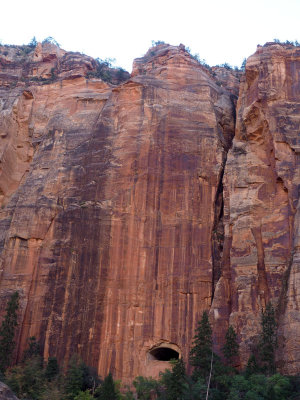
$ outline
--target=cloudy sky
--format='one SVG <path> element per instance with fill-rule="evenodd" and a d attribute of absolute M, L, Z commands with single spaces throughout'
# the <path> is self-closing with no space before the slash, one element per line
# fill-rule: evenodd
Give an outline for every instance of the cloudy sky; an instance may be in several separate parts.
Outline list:
<path fill-rule="evenodd" d="M 133 58 L 142 56 L 151 46 L 152 41 L 161 40 L 174 45 L 182 43 L 189 47 L 193 53 L 197 53 L 211 65 L 227 62 L 232 65 L 240 66 L 244 58 L 255 52 L 257 44 L 263 44 L 274 39 L 300 41 L 300 0 L 205 0 L 152 0 L 148 1 L 142 0 L 52 0 L 47 2 L 39 0 L 12 0 L 1 2 L 0 42 L 11 44 L 27 44 L 34 35 L 40 41 L 51 35 L 66 50 L 82 52 L 93 57 L 108 58 L 116 58 L 116 64 L 131 72 Z"/>

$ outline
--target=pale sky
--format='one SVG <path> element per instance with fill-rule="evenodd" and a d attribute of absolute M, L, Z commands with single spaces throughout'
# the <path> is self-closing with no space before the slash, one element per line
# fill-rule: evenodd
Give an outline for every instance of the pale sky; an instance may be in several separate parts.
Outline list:
<path fill-rule="evenodd" d="M 0 42 L 8 44 L 27 44 L 34 35 L 40 41 L 49 36 L 55 38 L 62 48 L 69 51 L 78 51 L 96 58 L 116 58 L 116 64 L 131 72 L 133 59 L 143 56 L 151 45 L 152 40 L 161 40 L 174 45 L 184 44 L 190 48 L 192 53 L 196 53 L 210 65 L 220 64 L 227 62 L 232 65 L 240 66 L 244 58 L 249 56 L 255 52 L 257 44 L 263 44 L 276 38 L 282 41 L 289 40 L 300 42 L 300 0 L 205 0 L 184 0 L 180 1 L 160 0 L 59 0 L 1 0 Z"/>

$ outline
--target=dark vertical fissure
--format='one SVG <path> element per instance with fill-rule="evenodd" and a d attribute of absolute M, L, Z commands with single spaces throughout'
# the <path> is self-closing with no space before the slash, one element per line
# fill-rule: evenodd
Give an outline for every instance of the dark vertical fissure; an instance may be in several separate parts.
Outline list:
<path fill-rule="evenodd" d="M 214 207 L 214 222 L 212 230 L 212 236 L 211 240 L 212 246 L 212 295 L 211 302 L 213 301 L 214 293 L 216 285 L 221 275 L 222 271 L 222 259 L 224 240 L 224 227 L 223 218 L 224 212 L 223 189 L 223 179 L 226 162 L 225 158 L 220 176 L 215 198 Z"/>
<path fill-rule="evenodd" d="M 233 126 L 229 125 L 224 115 L 220 114 L 219 110 L 215 108 L 216 119 L 220 121 L 218 126 L 220 141 L 221 141 L 224 151 L 223 159 L 216 192 L 214 204 L 214 221 L 212 229 L 211 239 L 212 261 L 212 289 L 211 304 L 213 300 L 216 285 L 222 274 L 223 266 L 224 231 L 224 208 L 223 185 L 223 180 L 227 159 L 229 149 L 230 150 L 235 133 L 236 125 L 236 97 L 232 95 L 230 96 L 231 108 L 231 115 Z"/>

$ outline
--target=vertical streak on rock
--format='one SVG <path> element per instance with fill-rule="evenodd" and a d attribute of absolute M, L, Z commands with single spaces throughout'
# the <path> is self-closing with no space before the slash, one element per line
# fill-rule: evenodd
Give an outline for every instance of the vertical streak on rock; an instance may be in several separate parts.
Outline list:
<path fill-rule="evenodd" d="M 224 242 L 224 230 L 223 215 L 224 211 L 223 190 L 223 183 L 224 169 L 226 164 L 225 160 L 225 164 L 221 172 L 215 198 L 214 205 L 215 214 L 214 217 L 214 223 L 212 231 L 212 294 L 212 301 L 213 303 L 214 294 L 216 285 L 221 276 L 222 272 L 222 258 Z"/>
<path fill-rule="evenodd" d="M 161 221 L 161 195 L 163 192 L 164 179 L 165 171 L 165 141 L 167 140 L 168 130 L 165 119 L 163 119 L 160 123 L 156 133 L 156 141 L 158 148 L 159 155 L 156 161 L 157 162 L 158 174 L 156 188 L 156 201 L 154 207 L 156 214 L 156 225 L 155 229 L 156 233 L 155 238 L 155 251 L 154 270 L 154 274 L 155 290 L 157 290 L 157 283 L 159 264 L 159 260 L 160 250 L 162 222 Z"/>
<path fill-rule="evenodd" d="M 252 227 L 251 230 L 254 237 L 256 243 L 257 255 L 257 278 L 258 290 L 258 294 L 260 298 L 260 304 L 264 309 L 269 300 L 269 292 L 266 272 L 264 258 L 264 249 L 262 239 L 261 226 L 259 227 Z"/>
<path fill-rule="evenodd" d="M 94 366 L 97 366 L 99 350 L 99 337 L 101 330 L 105 303 L 104 298 L 108 273 L 110 232 L 111 227 L 110 206 L 105 204 L 99 205 L 106 199 L 104 194 L 106 179 L 106 172 L 110 167 L 112 161 L 109 150 L 110 146 L 107 127 L 101 122 L 93 130 L 88 141 L 83 143 L 69 156 L 72 161 L 77 160 L 73 174 L 72 181 L 74 185 L 69 196 L 80 199 L 80 207 L 70 208 L 60 214 L 56 221 L 54 235 L 56 239 L 58 252 L 55 258 L 59 261 L 56 272 L 60 279 L 54 279 L 59 288 L 54 288 L 55 297 L 49 292 L 49 300 L 52 304 L 51 309 L 51 315 L 49 315 L 49 307 L 45 307 L 44 322 L 48 321 L 52 316 L 52 330 L 41 325 L 40 336 L 49 330 L 51 334 L 48 338 L 47 346 L 49 354 L 56 354 L 60 360 L 67 360 L 75 353 L 79 353 Z M 62 347 L 58 344 L 62 342 L 66 344 Z M 85 349 L 84 355 L 81 349 Z M 98 168 L 102 171 L 100 175 Z M 51 275 L 49 282 L 51 286 Z"/>
<path fill-rule="evenodd" d="M 26 303 L 25 309 L 23 313 L 23 319 L 21 324 L 21 328 L 18 335 L 19 339 L 17 345 L 16 355 L 17 361 L 21 361 L 21 354 L 22 356 L 21 348 L 27 348 L 27 341 L 30 336 L 29 331 L 30 333 L 30 326 L 27 322 L 30 318 L 30 301 L 34 296 L 37 287 L 38 281 L 38 266 L 34 264 L 32 266 L 33 269 L 28 290 L 28 299 Z M 41 240 L 30 239 L 27 243 L 28 248 L 32 247 L 36 248 L 35 256 L 39 254 L 40 248 Z M 38 242 L 33 246 L 29 245 L 33 242 Z M 33 252 L 29 250 L 29 254 Z"/>

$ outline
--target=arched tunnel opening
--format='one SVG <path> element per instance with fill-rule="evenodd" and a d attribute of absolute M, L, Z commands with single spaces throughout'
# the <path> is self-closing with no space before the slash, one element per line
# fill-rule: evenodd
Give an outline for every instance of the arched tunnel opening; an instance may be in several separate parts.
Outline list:
<path fill-rule="evenodd" d="M 179 359 L 179 354 L 176 350 L 166 347 L 159 347 L 152 349 L 149 353 L 152 357 L 153 360 L 164 361 L 169 361 L 172 359 Z"/>

